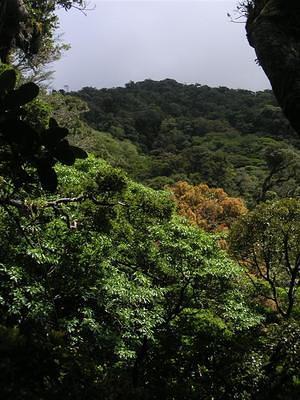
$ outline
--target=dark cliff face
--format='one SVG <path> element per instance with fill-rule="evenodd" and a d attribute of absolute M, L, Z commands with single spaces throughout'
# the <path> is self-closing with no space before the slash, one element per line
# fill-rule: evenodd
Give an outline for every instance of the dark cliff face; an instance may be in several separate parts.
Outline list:
<path fill-rule="evenodd" d="M 281 0 L 255 0 L 246 4 L 247 20 L 246 28 L 248 40 L 251 46 L 255 49 L 258 60 L 270 81 L 275 95 L 286 116 L 295 130 L 300 134 L 300 6 L 299 2 L 293 1 L 288 2 Z"/>

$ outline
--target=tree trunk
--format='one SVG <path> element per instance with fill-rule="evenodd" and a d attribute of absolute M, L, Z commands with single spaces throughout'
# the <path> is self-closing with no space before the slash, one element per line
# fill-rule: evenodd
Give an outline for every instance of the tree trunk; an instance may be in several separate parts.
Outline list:
<path fill-rule="evenodd" d="M 253 2 L 249 2 L 247 8 L 247 20 L 246 29 L 249 43 L 255 49 L 258 61 L 269 79 L 275 95 L 286 116 L 295 130 L 300 134 L 300 5 L 300 1 L 290 0 L 254 0 Z"/>

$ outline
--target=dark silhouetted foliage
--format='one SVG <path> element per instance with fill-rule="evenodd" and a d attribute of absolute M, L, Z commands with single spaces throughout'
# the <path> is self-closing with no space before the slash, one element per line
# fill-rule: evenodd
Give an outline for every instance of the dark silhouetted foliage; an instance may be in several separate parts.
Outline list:
<path fill-rule="evenodd" d="M 50 119 L 48 128 L 38 131 L 31 127 L 29 122 L 25 120 L 26 116 L 26 111 L 23 106 L 35 99 L 39 93 L 39 89 L 37 85 L 33 83 L 24 84 L 16 89 L 15 86 L 17 77 L 15 70 L 8 69 L 0 75 L 0 143 L 1 144 L 0 173 L 5 179 L 10 178 L 15 186 L 20 187 L 34 182 L 35 175 L 29 169 L 33 167 L 38 176 L 43 188 L 52 192 L 56 190 L 57 184 L 57 179 L 55 171 L 53 167 L 58 160 L 67 165 L 72 165 L 76 158 L 86 158 L 87 154 L 82 150 L 69 144 L 65 138 L 68 134 L 68 129 L 59 127 L 54 119 Z"/>

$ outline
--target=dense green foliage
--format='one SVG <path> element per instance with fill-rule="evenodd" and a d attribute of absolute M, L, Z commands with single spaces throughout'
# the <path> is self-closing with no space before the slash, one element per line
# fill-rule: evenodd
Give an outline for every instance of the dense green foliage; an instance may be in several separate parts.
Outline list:
<path fill-rule="evenodd" d="M 278 313 L 260 300 L 259 294 L 240 266 L 233 262 L 218 246 L 218 238 L 189 225 L 177 216 L 169 193 L 147 188 L 128 179 L 121 170 L 114 169 L 103 161 L 92 158 L 78 162 L 73 167 L 58 166 L 59 185 L 57 194 L 50 197 L 39 191 L 24 198 L 22 207 L 2 206 L 0 222 L 1 254 L 0 272 L 1 276 L 0 292 L 1 390 L 6 399 L 49 399 L 53 398 L 108 399 L 212 399 L 268 399 L 296 398 L 298 392 L 299 338 L 295 319 L 279 325 Z"/>
<path fill-rule="evenodd" d="M 215 238 L 181 221 L 173 213 L 174 206 L 167 192 L 156 192 L 128 180 L 121 171 L 112 168 L 102 161 L 92 158 L 87 161 L 77 162 L 74 168 L 58 167 L 59 187 L 58 194 L 50 199 L 32 196 L 26 200 L 21 212 L 13 207 L 5 207 L 1 212 L 1 283 L 0 288 L 2 360 L 1 365 L 2 390 L 6 398 L 22 399 L 75 398 L 79 392 L 81 398 L 117 399 L 123 392 L 123 398 L 195 398 L 204 390 L 210 397 L 211 389 L 220 378 L 217 365 L 227 363 L 227 354 L 222 355 L 215 349 L 235 344 L 236 338 L 251 334 L 252 330 L 258 328 L 261 318 L 247 299 L 251 291 L 243 277 L 241 269 L 219 250 Z M 226 391 L 223 383 L 213 390 L 217 393 Z M 198 380 L 199 372 L 204 377 Z"/>
<path fill-rule="evenodd" d="M 84 88 L 75 94 L 86 102 L 90 110 L 84 116 L 86 121 L 95 130 L 91 143 L 91 136 L 82 134 L 79 138 L 80 145 L 106 159 L 105 151 L 99 150 L 106 146 L 107 135 L 97 134 L 97 131 L 108 132 L 116 140 L 115 147 L 120 149 L 124 141 L 130 141 L 136 148 L 132 146 L 130 153 L 138 151 L 135 167 L 133 159 L 129 168 L 122 164 L 134 177 L 156 188 L 182 180 L 195 184 L 206 183 L 211 186 L 224 188 L 231 195 L 244 197 L 250 206 L 267 197 L 267 192 L 273 192 L 272 196 L 284 197 L 296 193 L 299 188 L 299 142 L 282 113 L 270 91 L 254 93 L 246 90 L 233 90 L 222 87 L 214 88 L 198 85 L 184 85 L 169 79 L 158 82 L 148 80 L 137 83 L 128 83 L 125 88 L 104 89 Z M 119 153 L 113 154 L 113 149 L 108 145 L 108 160 L 118 166 Z M 274 170 L 271 155 L 279 167 Z M 143 168 L 140 168 L 140 158 L 143 157 Z"/>

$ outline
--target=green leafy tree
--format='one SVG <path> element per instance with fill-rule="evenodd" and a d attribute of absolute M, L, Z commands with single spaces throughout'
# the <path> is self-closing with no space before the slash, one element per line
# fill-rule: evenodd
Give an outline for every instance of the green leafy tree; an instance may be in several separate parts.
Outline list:
<path fill-rule="evenodd" d="M 87 160 L 77 162 L 74 167 L 56 166 L 59 177 L 58 193 L 50 197 L 40 196 L 24 198 L 21 207 L 12 204 L 1 206 L 0 233 L 2 246 L 1 251 L 0 320 L 2 393 L 7 398 L 21 399 L 44 398 L 137 398 L 197 398 L 204 390 L 208 396 L 219 395 L 227 388 L 223 381 L 221 386 L 221 365 L 237 362 L 226 357 L 226 346 L 233 345 L 237 336 L 251 335 L 262 320 L 249 303 L 248 296 L 252 289 L 244 279 L 240 267 L 229 259 L 219 248 L 215 238 L 180 221 L 174 214 L 174 205 L 168 192 L 156 191 L 129 181 L 120 170 L 116 170 L 104 162 L 91 157 Z"/>
<path fill-rule="evenodd" d="M 259 290 L 259 283 L 255 281 L 258 279 L 261 283 L 260 294 L 264 296 L 272 301 L 277 312 L 285 318 L 290 318 L 293 313 L 298 309 L 299 296 L 298 292 L 300 267 L 300 204 L 298 199 L 283 199 L 278 201 L 263 203 L 258 206 L 251 212 L 242 217 L 232 229 L 229 239 L 231 244 L 231 248 L 237 259 L 241 261 L 253 276 L 253 283 L 257 285 Z"/>
<path fill-rule="evenodd" d="M 275 148 L 267 148 L 265 151 L 265 157 L 268 168 L 268 173 L 264 179 L 258 199 L 258 201 L 265 201 L 269 191 L 274 190 L 280 193 L 280 190 L 286 190 L 286 195 L 292 195 L 296 192 L 298 187 L 297 176 L 299 176 L 300 168 L 300 158 L 297 152 L 294 152 L 290 149 L 283 149 L 276 146 Z"/>

